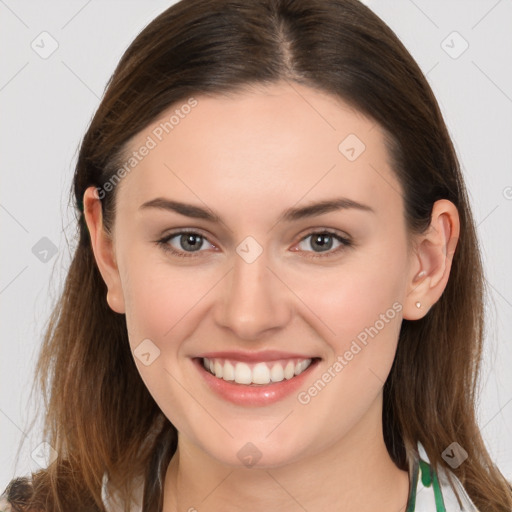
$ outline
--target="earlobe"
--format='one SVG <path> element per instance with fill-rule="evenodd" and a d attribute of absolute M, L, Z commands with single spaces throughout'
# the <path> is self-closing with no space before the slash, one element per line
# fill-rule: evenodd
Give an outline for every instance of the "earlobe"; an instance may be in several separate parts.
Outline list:
<path fill-rule="evenodd" d="M 458 212 L 454 204 L 447 200 L 443 199 L 435 202 L 433 208 L 431 216 L 431 224 L 425 232 L 417 237 L 411 263 L 411 274 L 404 306 L 404 319 L 413 320 L 419 319 L 426 315 L 429 309 L 438 301 L 447 285 L 455 250 L 459 235 L 460 226 Z"/>
<path fill-rule="evenodd" d="M 113 241 L 111 237 L 106 231 L 103 224 L 103 220 L 101 202 L 97 194 L 95 187 L 90 187 L 85 191 L 83 200 L 85 220 L 89 231 L 92 248 L 97 265 L 108 290 L 106 299 L 111 309 L 117 313 L 124 314 L 125 310 L 124 299 L 119 272 L 116 260 Z"/>

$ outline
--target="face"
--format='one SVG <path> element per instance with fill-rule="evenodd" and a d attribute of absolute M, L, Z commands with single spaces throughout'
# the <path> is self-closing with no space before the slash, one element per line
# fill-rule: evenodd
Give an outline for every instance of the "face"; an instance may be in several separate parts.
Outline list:
<path fill-rule="evenodd" d="M 174 107 L 130 142 L 126 160 L 137 151 L 137 162 L 117 186 L 117 209 L 113 232 L 113 245 L 119 278 L 118 311 L 126 314 L 130 343 L 140 375 L 159 406 L 189 444 L 217 461 L 240 466 L 252 457 L 262 467 L 274 467 L 312 455 L 333 446 L 381 422 L 381 391 L 394 359 L 410 267 L 410 257 L 400 185 L 391 169 L 381 127 L 338 99 L 306 87 L 282 83 L 228 96 L 196 96 L 193 108 Z M 169 125 L 169 118 L 178 108 L 180 114 Z M 314 207 L 325 202 L 331 206 Z"/>

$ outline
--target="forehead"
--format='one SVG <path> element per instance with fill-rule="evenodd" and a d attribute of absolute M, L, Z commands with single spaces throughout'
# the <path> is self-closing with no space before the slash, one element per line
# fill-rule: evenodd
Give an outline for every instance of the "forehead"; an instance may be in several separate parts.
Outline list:
<path fill-rule="evenodd" d="M 234 203 L 242 197 L 245 212 L 261 213 L 261 206 L 282 208 L 284 203 L 295 203 L 302 199 L 307 202 L 335 195 L 344 195 L 361 202 L 371 202 L 376 209 L 389 207 L 390 202 L 400 203 L 400 187 L 391 168 L 382 130 L 376 122 L 364 116 L 337 97 L 297 84 L 280 83 L 270 86 L 260 86 L 247 91 L 215 96 L 195 95 L 193 101 L 186 100 L 171 107 L 130 142 L 124 160 L 128 171 L 117 192 L 119 202 L 135 206 L 155 197 L 170 196 L 197 202 L 201 198 L 210 198 L 211 209 L 227 209 L 226 198 Z"/>

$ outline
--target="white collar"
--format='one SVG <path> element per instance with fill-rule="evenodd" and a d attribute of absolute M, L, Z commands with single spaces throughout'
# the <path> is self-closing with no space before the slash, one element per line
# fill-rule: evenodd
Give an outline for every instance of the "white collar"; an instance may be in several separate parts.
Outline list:
<path fill-rule="evenodd" d="M 113 489 L 109 481 L 106 471 L 103 476 L 102 483 L 101 497 L 107 512 L 121 512 L 124 510 L 118 498 L 118 493 Z M 144 482 L 142 478 L 140 478 L 136 490 L 136 496 L 130 507 L 130 512 L 142 512 Z"/>

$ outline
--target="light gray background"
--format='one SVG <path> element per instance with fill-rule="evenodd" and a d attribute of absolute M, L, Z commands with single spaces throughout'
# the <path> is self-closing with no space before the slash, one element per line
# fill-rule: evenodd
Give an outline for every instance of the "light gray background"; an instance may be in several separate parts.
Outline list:
<path fill-rule="evenodd" d="M 2 180 L 0 191 L 1 252 L 0 257 L 1 345 L 0 370 L 0 492 L 14 475 L 24 475 L 39 468 L 31 454 L 43 440 L 37 427 L 28 433 L 27 426 L 34 403 L 27 403 L 35 360 L 51 305 L 57 297 L 70 260 L 74 232 L 73 213 L 68 206 L 69 190 L 78 145 L 116 63 L 137 32 L 173 2 L 160 0 L 142 1 L 28 1 L 0 0 L 1 73 L 0 78 L 0 149 Z M 482 246 L 489 290 L 487 340 L 478 413 L 480 426 L 491 455 L 507 478 L 512 479 L 512 250 L 512 0 L 394 0 L 386 1 L 365 1 L 398 35 L 423 69 L 438 99 L 464 170 Z M 27 439 L 15 466 L 16 451 L 21 438 Z M 44 59 L 52 44 L 59 44 L 55 52 Z"/>

